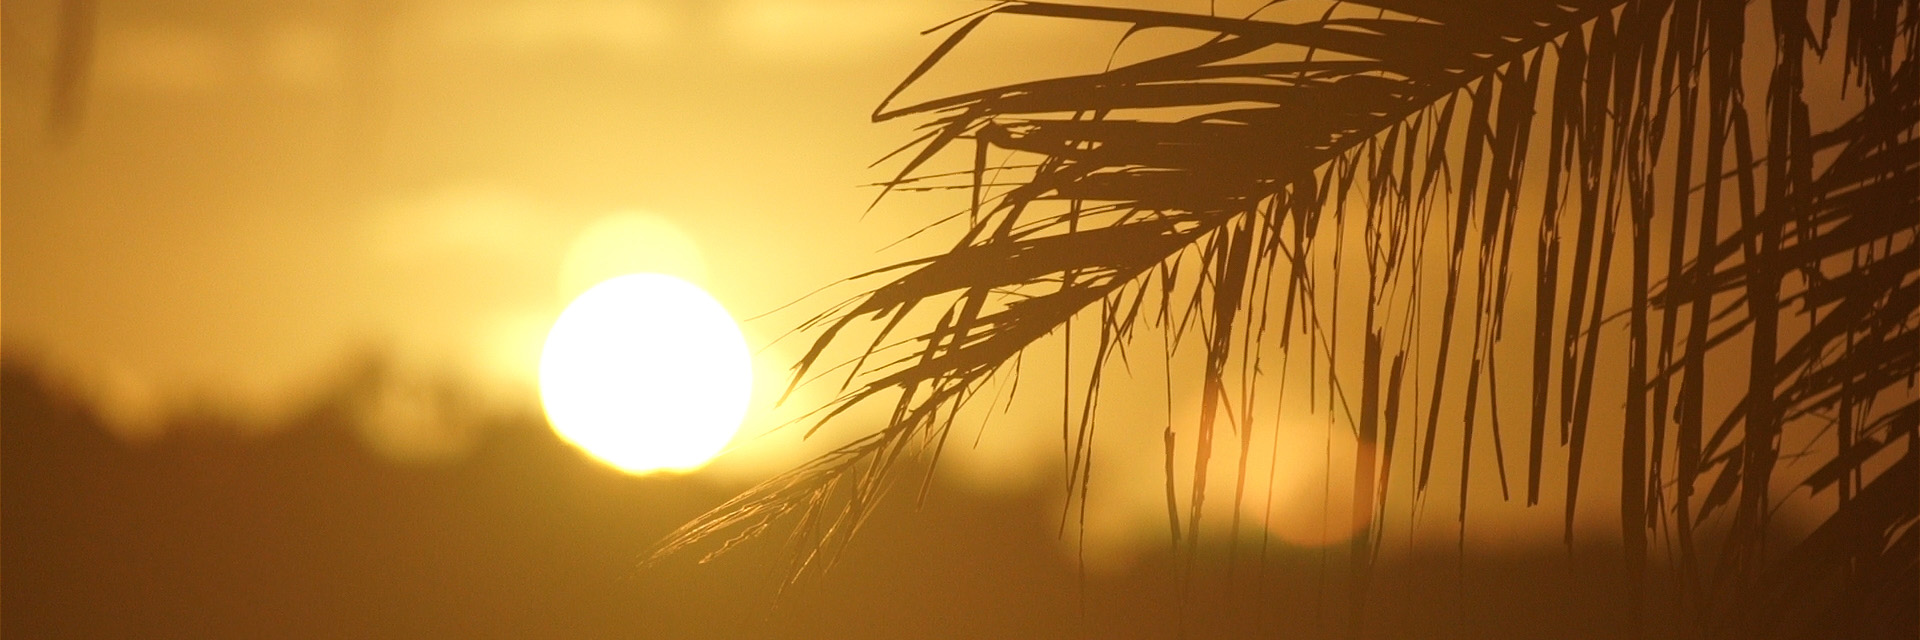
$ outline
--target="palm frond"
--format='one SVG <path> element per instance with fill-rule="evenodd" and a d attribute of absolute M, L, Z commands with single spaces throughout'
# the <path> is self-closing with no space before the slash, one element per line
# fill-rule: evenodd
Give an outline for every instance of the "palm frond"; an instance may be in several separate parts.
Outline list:
<path fill-rule="evenodd" d="M 1093 405 L 1107 364 L 1146 322 L 1203 354 L 1198 423 L 1167 428 L 1192 434 L 1195 454 L 1182 524 L 1169 460 L 1169 515 L 1192 560 L 1215 449 L 1240 446 L 1235 502 L 1243 500 L 1254 392 L 1229 385 L 1261 378 L 1263 348 L 1308 357 L 1313 394 L 1355 433 L 1353 577 L 1355 629 L 1394 481 L 1422 501 L 1441 462 L 1458 463 L 1459 526 L 1465 529 L 1475 436 L 1491 441 L 1501 492 L 1509 492 L 1503 414 L 1527 415 L 1526 504 L 1541 503 L 1543 470 L 1564 454 L 1566 539 L 1571 544 L 1591 437 L 1620 438 L 1620 520 L 1626 567 L 1644 575 L 1652 531 L 1673 526 L 1686 608 L 1703 619 L 1733 619 L 1759 601 L 1706 593 L 1758 594 L 1785 584 L 1767 568 L 1889 553 L 1913 546 L 1912 462 L 1920 300 L 1914 211 L 1920 210 L 1920 9 L 1896 0 L 1829 0 L 1814 19 L 1803 0 L 1751 4 L 1734 0 L 1363 0 L 1242 19 L 1171 11 L 1014 1 L 965 17 L 876 109 L 873 119 L 924 118 L 926 130 L 886 188 L 951 188 L 971 194 L 965 214 L 950 217 L 953 249 L 870 275 L 885 280 L 807 325 L 818 337 L 796 368 L 796 385 L 853 334 L 865 335 L 840 396 L 818 414 L 825 422 L 863 403 L 893 403 L 878 431 L 709 513 L 669 538 L 668 551 L 729 529 L 757 534 L 775 517 L 798 512 L 812 549 L 842 545 L 882 490 L 885 472 L 910 448 L 936 459 L 960 406 L 1029 348 L 1086 313 L 1099 316 L 1093 360 L 1077 366 L 1086 394 L 1078 431 L 1063 428 L 1069 498 L 1084 497 Z M 1198 43 L 1098 71 L 903 101 L 926 75 L 995 20 L 1038 19 L 1201 34 Z M 1841 489 L 1832 520 L 1775 566 L 1763 552 L 1779 497 L 1768 494 L 1786 433 L 1841 432 L 1804 487 Z M 1831 50 L 1858 96 L 1819 109 L 1852 109 L 1836 127 L 1815 132 L 1805 84 Z M 1750 53 L 1775 59 L 1761 114 L 1751 114 L 1742 72 Z M 1726 506 L 1735 511 L 1719 560 L 1703 560 L 1694 537 Z M 1708 364 L 1739 352 L 1746 361 L 1745 392 L 1728 395 Z M 1519 306 L 1533 333 L 1506 349 L 1508 312 Z M 969 172 L 932 171 L 934 158 L 963 154 L 974 161 Z M 1526 394 L 1503 390 L 1500 369 L 1530 373 Z M 1600 390 L 1624 389 L 1624 412 L 1596 409 Z M 1771 17 L 1771 38 L 1748 38 L 1750 11 Z M 1012 157 L 999 179 L 987 180 L 989 150 Z M 1222 423 L 1240 431 L 1237 445 L 1215 443 Z M 1435 460 L 1456 436 L 1458 460 Z M 1887 462 L 1903 435 L 1909 453 Z"/>

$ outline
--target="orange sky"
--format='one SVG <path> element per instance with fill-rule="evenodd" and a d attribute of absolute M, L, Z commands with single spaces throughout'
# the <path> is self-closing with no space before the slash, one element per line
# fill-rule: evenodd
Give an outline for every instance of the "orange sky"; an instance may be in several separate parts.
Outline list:
<path fill-rule="evenodd" d="M 543 332 L 585 276 L 569 276 L 569 252 L 595 224 L 659 229 L 662 268 L 688 274 L 742 319 L 775 309 L 835 279 L 936 249 L 944 240 L 882 248 L 956 205 L 951 197 L 902 195 L 863 216 L 876 191 L 861 185 L 889 178 L 896 165 L 868 166 L 912 137 L 912 122 L 872 125 L 871 110 L 940 38 L 917 33 L 983 5 L 969 0 L 682 0 L 667 2 L 484 0 L 221 2 L 101 2 L 83 117 L 71 136 L 54 136 L 47 124 L 58 2 L 9 2 L 4 19 L 4 321 L 6 346 L 88 382 L 126 423 L 200 403 L 266 420 L 325 383 L 360 352 L 380 349 L 418 371 L 451 371 L 506 398 L 526 397 Z M 977 82 L 963 71 L 989 68 L 1000 83 L 1103 64 L 1114 39 L 1071 40 L 1041 21 L 992 22 L 985 51 L 956 57 L 960 75 L 930 82 Z M 1164 535 L 1164 507 L 1157 488 L 1160 423 L 1118 420 L 1105 443 L 1133 438 L 1149 446 L 1116 449 L 1102 461 L 1120 478 L 1133 468 L 1148 490 L 1094 498 L 1112 529 Z M 992 482 L 1022 484 L 1059 469 L 1059 439 L 1051 426 L 1024 440 L 982 438 L 987 455 L 959 456 L 954 464 Z M 1317 424 L 1286 429 L 1287 499 L 1318 510 L 1323 468 L 1353 454 Z M 803 343 L 788 340 L 758 359 L 757 407 L 769 405 Z M 751 346 L 762 349 L 806 315 L 787 313 L 744 324 Z M 1057 399 L 1029 391 L 1030 415 L 1055 416 Z M 1558 506 L 1535 509 L 1545 533 L 1558 527 Z M 1436 503 L 1427 519 L 1451 527 L 1451 506 Z M 1159 396 L 1132 401 L 1163 408 Z"/>
<path fill-rule="evenodd" d="M 854 224 L 872 192 L 857 186 L 882 177 L 865 167 L 901 140 L 899 131 L 865 122 L 871 107 L 924 46 L 913 33 L 943 11 L 908 12 L 880 2 L 742 3 L 366 3 L 197 4 L 188 9 L 169 2 L 104 3 L 99 12 L 96 52 L 81 127 L 69 140 L 52 139 L 45 125 L 55 17 L 50 2 L 10 4 L 6 25 L 6 339 L 50 359 L 168 397 L 209 392 L 252 407 L 278 402 L 362 343 L 389 344 L 413 358 L 478 364 L 491 377 L 524 376 L 542 324 L 565 302 L 558 283 L 568 244 L 595 219 L 625 211 L 648 213 L 690 237 L 709 264 L 705 285 L 740 317 L 758 314 L 859 267 L 879 264 L 875 251 L 902 228 L 881 217 Z"/>
<path fill-rule="evenodd" d="M 582 286 L 576 246 L 672 254 L 640 263 L 694 279 L 744 321 L 843 277 L 924 254 L 949 240 L 886 246 L 957 205 L 943 195 L 898 194 L 869 214 L 866 209 L 897 165 L 869 166 L 913 137 L 912 122 L 872 124 L 872 109 L 941 38 L 918 33 L 982 6 L 969 0 L 903 3 L 886 0 L 741 0 L 672 2 L 469 0 L 178 3 L 156 0 L 100 3 L 81 120 L 71 135 L 56 135 L 48 123 L 59 20 L 57 0 L 9 2 L 5 16 L 4 329 L 5 346 L 89 387 L 125 434 L 148 436 L 165 414 L 208 409 L 258 423 L 282 418 L 371 350 L 423 376 L 450 374 L 485 389 L 505 407 L 531 404 L 532 375 L 547 325 Z M 988 68 L 1000 83 L 1105 64 L 1112 33 L 1069 41 L 1044 21 L 1003 20 L 926 83 L 986 82 L 963 71 Z M 1024 486 L 1057 465 L 1057 437 L 1006 438 L 1007 428 L 977 442 L 984 455 L 956 456 L 953 464 L 987 485 Z M 758 359 L 752 432 L 776 423 L 767 413 L 804 341 L 767 345 L 820 306 L 742 323 Z M 803 458 L 785 445 L 769 445 L 717 471 L 761 478 Z M 798 409 L 817 407 L 826 389 L 794 400 Z M 618 229 L 638 226 L 638 240 L 622 243 Z M 813 301 L 831 303 L 854 292 L 844 288 Z M 595 225 L 617 233 L 582 239 Z M 430 444 L 402 459 L 434 455 Z"/>

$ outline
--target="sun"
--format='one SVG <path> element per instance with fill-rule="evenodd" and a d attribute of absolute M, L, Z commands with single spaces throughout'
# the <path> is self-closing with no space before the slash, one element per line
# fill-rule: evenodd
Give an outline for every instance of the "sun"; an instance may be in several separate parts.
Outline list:
<path fill-rule="evenodd" d="M 751 390 L 751 356 L 739 327 L 719 302 L 695 285 L 670 275 L 650 273 L 618 276 L 595 285 L 574 299 L 553 324 L 542 350 L 538 371 L 540 394 L 549 422 L 560 436 L 592 456 L 628 473 L 683 472 L 698 468 L 718 454 L 733 437 L 745 415 Z"/>

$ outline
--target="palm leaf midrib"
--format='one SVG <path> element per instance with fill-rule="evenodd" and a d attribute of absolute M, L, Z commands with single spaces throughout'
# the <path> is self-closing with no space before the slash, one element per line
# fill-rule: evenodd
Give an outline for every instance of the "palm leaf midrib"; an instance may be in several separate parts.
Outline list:
<path fill-rule="evenodd" d="M 1446 75 L 1451 84 L 1435 83 L 1427 101 L 1411 101 L 1399 110 L 1371 118 L 1369 127 L 1344 135 L 1320 134 L 1338 141 L 1297 155 L 1274 149 L 1270 157 L 1304 157 L 1286 169 L 1265 168 L 1219 176 L 1216 166 L 1199 167 L 1122 165 L 1102 163 L 1098 147 L 1073 161 L 1062 162 L 1054 171 L 1038 173 L 1031 182 L 1002 196 L 1000 208 L 1023 206 L 1014 203 L 1064 197 L 1063 193 L 1106 169 L 1131 172 L 1171 171 L 1211 182 L 1239 182 L 1242 186 L 1225 195 L 1215 188 L 1201 193 L 1219 203 L 1238 203 L 1239 211 L 1218 211 L 1225 214 L 1191 218 L 1197 227 L 1182 235 L 1189 241 L 1164 246 L 1164 250 L 1139 263 L 1106 289 L 1110 293 L 1229 222 L 1289 181 L 1288 176 L 1314 171 L 1392 127 L 1478 81 L 1492 81 L 1497 70 L 1580 27 L 1626 0 L 1608 0 L 1561 12 L 1562 21 L 1531 29 L 1527 36 L 1486 36 L 1462 39 L 1476 44 L 1495 43 L 1494 50 L 1483 56 L 1465 55 L 1478 62 L 1466 69 Z M 1020 2 L 996 11 L 1116 20 L 1166 18 L 1169 23 L 1203 25 L 1246 32 L 1245 21 L 1157 11 Z M 1001 138 L 1011 135 L 988 115 L 976 121 L 957 115 L 946 120 L 952 134 L 939 136 L 929 145 L 937 145 L 966 135 L 960 131 L 977 127 L 993 133 L 975 133 Z M 962 269 L 978 260 L 962 248 L 932 258 L 920 267 L 925 270 Z M 1070 95 L 1101 78 L 1097 75 L 1030 83 L 1030 90 L 1045 89 Z M 882 110 L 879 117 L 888 118 L 929 111 L 959 109 L 976 116 L 986 111 L 935 101 L 891 111 Z M 902 310 L 907 304 L 898 298 L 878 305 L 873 297 L 842 318 L 843 322 L 863 314 Z M 940 291 L 921 290 L 918 299 L 957 289 L 983 291 L 1014 282 L 957 281 Z M 1021 331 L 1019 345 L 996 344 L 997 350 L 1009 357 L 1048 332 Z M 896 374 L 883 377 L 883 385 L 863 385 L 862 396 L 883 387 L 908 383 L 923 376 Z M 1040 124 L 1065 121 L 1069 126 L 1094 128 L 1109 121 L 1094 120 L 1045 121 L 1029 120 L 1021 122 Z M 1008 238 L 988 235 L 973 246 L 979 247 L 1007 242 Z M 834 337 L 833 331 L 821 336 L 813 353 L 817 356 Z M 915 369 L 923 374 L 942 370 L 928 361 Z M 947 349 L 935 361 L 957 356 L 968 349 Z M 967 369 L 977 370 L 978 355 L 966 354 Z M 1059 322 L 1075 314 L 1081 306 L 1054 316 Z M 1136 125 L 1138 121 L 1116 120 L 1110 124 L 1122 127 Z M 912 162 L 900 175 L 904 180 L 918 164 Z M 1072 193 L 1074 197 L 1097 199 L 1097 194 Z M 1534 6 L 1561 7 L 1559 3 L 1543 1 Z M 982 92 L 977 100 L 991 100 L 990 92 Z M 1089 296 L 1087 305 L 1106 296 Z M 939 149 L 931 148 L 921 154 L 924 158 Z M 939 335 L 924 336 L 932 345 Z M 1128 66 L 1110 73 L 1127 73 Z M 1154 64 L 1152 59 L 1138 65 Z"/>
<path fill-rule="evenodd" d="M 1432 28 L 1459 31 L 1462 37 L 1431 39 L 1455 47 L 1454 52 L 1422 55 L 1430 59 L 1465 61 L 1456 71 L 1437 65 L 1422 66 L 1437 72 L 1429 77 L 1401 73 L 1402 81 L 1356 73 L 1316 86 L 1272 87 L 1301 93 L 1328 89 L 1350 91 L 1341 81 L 1380 82 L 1372 88 L 1400 87 L 1405 98 L 1389 100 L 1342 96 L 1341 100 L 1375 105 L 1403 103 L 1400 108 L 1351 118 L 1366 125 L 1346 131 L 1299 131 L 1299 121 L 1282 108 L 1251 109 L 1272 115 L 1269 124 L 1215 125 L 1223 131 L 1193 135 L 1186 140 L 1146 139 L 1144 144 L 1193 144 L 1199 140 L 1230 147 L 1238 140 L 1266 141 L 1275 139 L 1328 140 L 1326 144 L 1307 149 L 1271 150 L 1272 157 L 1299 157 L 1288 169 L 1263 171 L 1269 174 L 1315 170 L 1397 124 L 1484 78 L 1620 5 L 1627 0 L 1603 0 L 1561 12 L 1553 22 L 1538 24 L 1522 33 L 1489 35 L 1480 29 L 1436 23 L 1418 23 Z M 876 121 L 937 112 L 961 112 L 944 119 L 948 130 L 964 130 L 985 124 L 1009 125 L 995 121 L 1007 101 L 1045 94 L 1086 111 L 1100 111 L 1110 106 L 1087 99 L 1106 91 L 1162 89 L 1142 82 L 1163 83 L 1168 90 L 1194 89 L 1198 79 L 1222 76 L 1219 67 L 1190 65 L 1195 77 L 1182 78 L 1177 71 L 1163 71 L 1165 60 L 1182 56 L 1183 51 L 1101 73 L 1038 81 L 933 100 L 904 107 L 876 110 Z M 1031 2 L 1007 5 L 995 12 L 1126 22 L 1204 29 L 1244 39 L 1284 26 L 1289 34 L 1317 26 L 1267 23 L 1172 12 Z M 1127 120 L 1021 120 L 1020 124 L 1063 125 L 1091 131 L 1103 125 L 1124 126 L 1167 124 L 1166 133 L 1195 131 L 1196 122 L 1156 123 Z M 1379 60 L 1342 60 L 1313 63 L 1366 68 L 1373 74 L 1395 71 Z M 1098 148 L 1079 156 L 1081 162 L 1102 166 L 1140 166 L 1130 162 L 1101 163 Z M 1536 7 L 1564 7 L 1560 3 L 1549 0 L 1529 3 Z M 1202 107 L 1220 102 L 1190 101 L 1186 106 Z M 1273 40 L 1258 46 L 1304 43 Z M 912 163 L 901 171 L 902 179 L 918 166 Z M 1156 79 L 1141 72 L 1150 69 L 1163 73 Z M 1372 20 L 1381 24 L 1408 23 L 1390 20 Z M 1234 43 L 1218 40 L 1205 46 Z"/>

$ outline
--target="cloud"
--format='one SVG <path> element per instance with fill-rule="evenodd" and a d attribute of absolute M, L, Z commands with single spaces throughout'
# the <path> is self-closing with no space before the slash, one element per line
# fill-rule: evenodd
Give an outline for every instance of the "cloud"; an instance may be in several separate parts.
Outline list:
<path fill-rule="evenodd" d="M 408 262 L 436 262 L 450 259 L 492 261 L 507 259 L 530 259 L 551 251 L 561 237 L 545 220 L 544 212 L 532 199 L 507 190 L 460 185 L 393 202 L 375 215 L 366 235 L 369 249 L 382 260 Z"/>
<path fill-rule="evenodd" d="M 818 62 L 856 60 L 877 50 L 898 47 L 914 42 L 919 32 L 953 15 L 937 3 L 878 0 L 734 0 L 721 13 L 720 34 L 728 47 L 752 57 L 787 63 Z"/>
<path fill-rule="evenodd" d="M 564 2 L 519 1 L 492 3 L 463 2 L 440 5 L 416 17 L 420 27 L 436 44 L 456 49 L 488 49 L 519 53 L 547 54 L 575 51 L 631 56 L 656 52 L 676 45 L 686 26 L 685 19 L 657 4 L 598 0 L 579 0 Z"/>
<path fill-rule="evenodd" d="M 94 58 L 96 82 L 103 90 L 147 94 L 189 94 L 216 93 L 244 83 L 257 82 L 281 89 L 326 90 L 337 87 L 345 76 L 345 38 L 339 28 L 319 20 L 292 18 L 234 29 L 220 29 L 210 25 L 164 21 L 137 23 L 107 22 L 101 27 Z"/>
<path fill-rule="evenodd" d="M 99 86 L 108 89 L 163 93 L 189 93 L 213 90 L 233 81 L 244 59 L 235 41 L 208 29 L 169 23 L 125 25 L 109 23 L 101 27 L 94 58 L 94 72 Z"/>
<path fill-rule="evenodd" d="M 296 89 L 324 89 L 338 86 L 344 76 L 345 41 L 339 30 L 316 21 L 306 20 L 288 20 L 269 25 L 260 32 L 257 41 L 257 54 L 254 58 L 258 73 L 271 83 L 282 87 Z"/>

